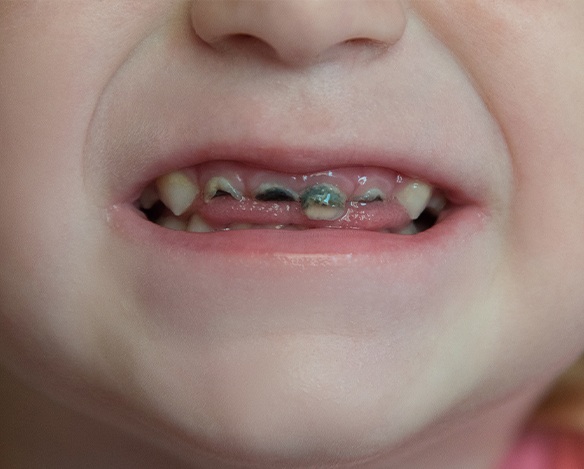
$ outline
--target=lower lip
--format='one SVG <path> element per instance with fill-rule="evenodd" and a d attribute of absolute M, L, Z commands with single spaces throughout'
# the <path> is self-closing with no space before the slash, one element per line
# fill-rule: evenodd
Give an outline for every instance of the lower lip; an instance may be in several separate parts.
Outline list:
<path fill-rule="evenodd" d="M 260 229 L 229 231 L 221 231 L 210 233 L 192 233 L 167 229 L 145 219 L 133 206 L 119 205 L 111 208 L 108 213 L 108 218 L 113 229 L 123 237 L 147 248 L 162 249 L 168 254 L 174 253 L 182 256 L 191 254 L 198 256 L 204 253 L 248 257 L 283 256 L 287 255 L 334 256 L 342 255 L 375 257 L 384 263 L 401 262 L 444 254 L 469 238 L 482 232 L 488 220 L 487 214 L 477 206 L 465 206 L 454 209 L 432 228 L 415 235 L 400 235 L 362 230 L 340 229 L 314 229 L 299 231 L 293 231 L 270 229 Z"/>

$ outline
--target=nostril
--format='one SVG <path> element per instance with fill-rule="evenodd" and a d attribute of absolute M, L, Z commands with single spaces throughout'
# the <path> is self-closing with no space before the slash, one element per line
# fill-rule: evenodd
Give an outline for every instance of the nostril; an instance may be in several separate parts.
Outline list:
<path fill-rule="evenodd" d="M 243 33 L 239 33 L 235 34 L 231 34 L 216 38 L 212 41 L 205 41 L 209 46 L 219 52 L 228 54 L 242 55 L 249 54 L 250 52 L 258 56 L 263 56 L 271 58 L 277 58 L 278 54 L 274 47 L 262 39 L 251 34 Z"/>
<path fill-rule="evenodd" d="M 290 0 L 193 0 L 191 15 L 193 28 L 198 37 L 217 50 L 230 50 L 233 45 L 237 51 L 242 46 L 252 45 L 256 51 L 266 52 L 289 64 L 308 64 L 338 57 L 337 53 L 327 53 L 333 50 L 339 52 L 346 49 L 336 47 L 341 45 L 364 46 L 360 50 L 368 50 L 373 45 L 386 49 L 397 42 L 403 34 L 407 20 L 404 8 L 400 0 L 389 0 L 381 2 L 377 0 L 312 0 L 308 1 Z M 259 43 L 264 47 L 258 48 Z"/>

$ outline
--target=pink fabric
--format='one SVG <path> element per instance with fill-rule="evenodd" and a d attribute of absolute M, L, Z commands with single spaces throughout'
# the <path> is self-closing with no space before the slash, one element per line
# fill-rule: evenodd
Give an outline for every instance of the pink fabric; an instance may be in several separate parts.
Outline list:
<path fill-rule="evenodd" d="M 507 460 L 499 469 L 584 469 L 584 434 L 548 431 L 532 431 L 523 436 Z"/>

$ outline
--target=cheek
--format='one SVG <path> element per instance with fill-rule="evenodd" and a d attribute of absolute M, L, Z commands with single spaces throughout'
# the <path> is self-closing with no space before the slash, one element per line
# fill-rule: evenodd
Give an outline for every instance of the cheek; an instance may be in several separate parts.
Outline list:
<path fill-rule="evenodd" d="M 510 295 L 513 300 L 507 307 L 510 323 L 518 335 L 518 350 L 524 350 L 527 360 L 533 361 L 533 344 L 537 343 L 540 350 L 550 350 L 537 366 L 557 369 L 559 362 L 563 367 L 582 351 L 584 322 L 584 201 L 584 90 L 582 77 L 584 58 L 583 54 L 557 54 L 558 50 L 580 50 L 584 39 L 584 28 L 574 29 L 561 24 L 561 18 L 551 16 L 549 21 L 539 23 L 536 30 L 527 28 L 515 42 L 510 42 L 509 52 L 501 57 L 499 65 L 484 73 L 489 79 L 488 89 L 489 103 L 506 136 L 513 165 L 514 192 L 509 224 L 506 256 L 509 273 L 513 280 Z"/>
<path fill-rule="evenodd" d="M 437 36 L 444 41 L 466 67 L 478 92 L 499 124 L 505 137 L 513 169 L 513 194 L 508 224 L 505 228 L 506 245 L 504 267 L 496 290 L 502 299 L 500 324 L 508 331 L 508 340 L 501 347 L 501 371 L 520 362 L 523 369 L 535 376 L 543 370 L 556 370 L 572 361 L 581 351 L 584 340 L 584 223 L 584 57 L 581 50 L 584 39 L 584 4 L 580 2 L 476 2 L 460 1 L 414 2 L 416 10 L 428 20 Z M 517 358 L 511 364 L 510 353 Z M 533 344 L 542 352 L 537 354 Z"/>

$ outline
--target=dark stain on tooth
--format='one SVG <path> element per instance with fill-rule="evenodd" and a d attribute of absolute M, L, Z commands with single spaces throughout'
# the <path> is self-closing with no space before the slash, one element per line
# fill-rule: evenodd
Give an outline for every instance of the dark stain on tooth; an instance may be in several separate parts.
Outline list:
<path fill-rule="evenodd" d="M 317 184 L 311 187 L 310 187 L 303 192 L 300 198 L 303 210 L 310 206 L 317 205 L 337 208 L 345 206 L 346 198 L 337 187 L 329 184 Z"/>
<path fill-rule="evenodd" d="M 281 202 L 288 201 L 292 202 L 297 200 L 297 196 L 293 193 L 285 188 L 277 187 L 273 187 L 262 191 L 255 196 L 256 200 L 261 201 L 266 201 Z"/>
<path fill-rule="evenodd" d="M 374 202 L 382 202 L 385 200 L 379 195 L 378 195 L 374 197 L 363 197 L 356 199 L 356 202 L 364 204 L 366 204 Z"/>
<path fill-rule="evenodd" d="M 232 197 L 232 194 L 226 191 L 219 189 L 215 192 L 215 193 L 212 198 L 224 197 L 229 196 L 227 197 Z"/>
<path fill-rule="evenodd" d="M 362 204 L 366 204 L 374 202 L 382 202 L 386 200 L 385 195 L 378 189 L 374 188 L 369 190 L 363 194 L 353 199 L 354 201 Z"/>

